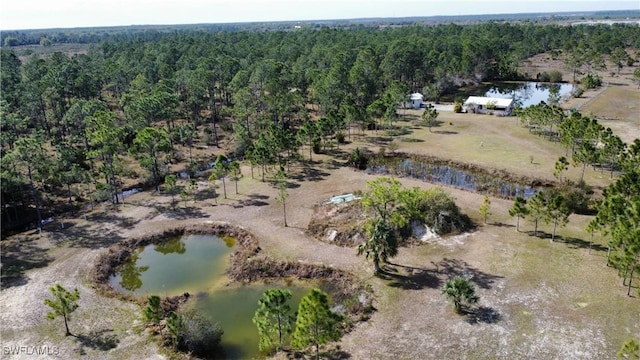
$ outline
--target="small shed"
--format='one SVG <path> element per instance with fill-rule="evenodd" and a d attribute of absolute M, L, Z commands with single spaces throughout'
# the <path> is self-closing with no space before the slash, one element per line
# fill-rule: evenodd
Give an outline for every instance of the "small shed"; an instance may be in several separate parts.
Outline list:
<path fill-rule="evenodd" d="M 496 98 L 488 97 L 470 96 L 464 103 L 464 108 L 466 112 L 470 112 L 483 114 L 487 113 L 506 116 L 510 115 L 513 108 L 513 98 Z"/>
<path fill-rule="evenodd" d="M 422 94 L 418 93 L 414 93 L 410 95 L 410 98 L 413 110 L 414 109 L 420 109 L 422 106 L 423 101 L 424 97 Z"/>

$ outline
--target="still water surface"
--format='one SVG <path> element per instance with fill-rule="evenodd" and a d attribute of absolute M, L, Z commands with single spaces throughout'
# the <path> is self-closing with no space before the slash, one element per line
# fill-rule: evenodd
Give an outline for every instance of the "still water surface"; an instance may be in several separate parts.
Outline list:
<path fill-rule="evenodd" d="M 258 334 L 255 326 L 251 320 L 257 308 L 258 300 L 267 289 L 276 288 L 287 288 L 293 292 L 293 300 L 290 305 L 295 312 L 301 298 L 313 287 L 311 283 L 281 281 L 270 283 L 232 284 L 225 274 L 230 255 L 235 245 L 235 239 L 210 235 L 189 235 L 170 239 L 160 245 L 151 245 L 138 249 L 129 260 L 118 267 L 115 275 L 111 277 L 110 283 L 113 288 L 121 292 L 138 296 L 158 295 L 163 296 L 173 296 L 188 292 L 193 296 L 187 304 L 220 325 L 223 329 L 222 346 L 225 359 L 248 359 L 261 357 L 258 348 Z"/>

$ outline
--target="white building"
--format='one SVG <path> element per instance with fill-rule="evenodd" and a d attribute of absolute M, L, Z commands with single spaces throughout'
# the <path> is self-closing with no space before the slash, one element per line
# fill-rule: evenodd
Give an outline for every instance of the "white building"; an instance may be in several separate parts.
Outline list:
<path fill-rule="evenodd" d="M 484 114 L 486 113 L 506 116 L 510 115 L 514 105 L 512 98 L 497 98 L 487 97 L 471 96 L 463 103 L 464 111 L 469 112 Z"/>
<path fill-rule="evenodd" d="M 422 94 L 418 93 L 414 93 L 410 95 L 410 97 L 412 108 L 416 109 L 420 109 L 422 105 L 424 96 Z"/>

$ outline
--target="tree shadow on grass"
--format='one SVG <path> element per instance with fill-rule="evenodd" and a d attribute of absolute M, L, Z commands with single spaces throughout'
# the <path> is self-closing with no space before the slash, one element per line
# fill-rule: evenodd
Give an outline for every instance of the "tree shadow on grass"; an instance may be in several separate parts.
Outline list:
<path fill-rule="evenodd" d="M 439 263 L 435 263 L 437 272 L 445 275 L 449 278 L 457 276 L 461 276 L 468 279 L 481 288 L 486 289 L 490 289 L 495 281 L 502 278 L 501 276 L 494 275 L 486 273 L 470 265 L 463 260 L 443 258 Z"/>
<path fill-rule="evenodd" d="M 269 196 L 265 195 L 253 194 L 249 194 L 246 199 L 242 200 L 238 200 L 236 204 L 232 205 L 235 208 L 241 208 L 247 206 L 264 206 L 269 204 L 263 200 L 265 200 L 269 198 Z"/>
<path fill-rule="evenodd" d="M 386 145 L 393 140 L 393 138 L 389 136 L 372 136 L 367 139 L 369 143 L 380 146 Z"/>
<path fill-rule="evenodd" d="M 402 142 L 411 143 L 421 143 L 425 141 L 422 139 L 413 138 L 409 138 L 403 137 L 405 138 L 400 138 L 401 143 Z"/>
<path fill-rule="evenodd" d="M 426 288 L 438 288 L 440 285 L 440 279 L 435 275 L 433 270 L 419 268 L 400 265 L 391 263 L 387 263 L 383 268 L 380 273 L 377 274 L 378 277 L 390 281 L 388 285 L 392 287 L 395 287 L 407 290 L 418 290 Z"/>
<path fill-rule="evenodd" d="M 106 329 L 105 330 L 93 331 L 86 335 L 75 335 L 78 346 L 74 351 L 74 352 L 80 355 L 87 355 L 86 349 L 89 349 L 103 351 L 107 351 L 117 347 L 119 340 L 114 333 L 110 333 L 114 330 Z"/>
<path fill-rule="evenodd" d="M 571 248 L 576 249 L 580 248 L 583 249 L 589 249 L 592 251 L 603 252 L 607 252 L 607 247 L 601 245 L 593 242 L 577 238 L 569 237 L 560 237 L 556 236 L 556 240 L 559 242 L 562 242 L 566 244 Z"/>
<path fill-rule="evenodd" d="M 302 172 L 289 177 L 298 181 L 310 181 L 315 182 L 323 180 L 329 176 L 330 174 L 313 167 L 305 166 L 302 170 Z"/>
<path fill-rule="evenodd" d="M 588 249 L 599 252 L 604 252 L 608 250 L 607 247 L 593 242 L 578 238 L 570 237 L 566 237 L 556 234 L 554 241 L 554 243 L 560 243 L 567 244 L 569 248 L 576 249 Z M 530 236 L 534 236 L 543 239 L 552 240 L 552 234 L 541 231 L 537 231 L 536 235 L 532 230 L 526 233 Z"/>
<path fill-rule="evenodd" d="M 0 269 L 0 279 L 3 288 L 7 288 L 11 287 L 24 285 L 28 282 L 28 278 L 24 273 L 31 269 L 45 267 L 53 260 L 48 254 L 46 250 L 35 245 L 32 239 L 15 239 L 10 241 L 6 240 L 2 241 L 2 245 L 0 255 L 0 261 L 3 265 Z"/>
<path fill-rule="evenodd" d="M 514 228 L 517 226 L 510 224 L 508 224 L 500 222 L 494 222 L 489 224 L 497 227 L 501 227 Z"/>
<path fill-rule="evenodd" d="M 198 207 L 189 206 L 189 207 L 178 208 L 174 211 L 170 211 L 165 213 L 168 218 L 180 220 L 196 218 L 208 218 L 211 216 L 205 213 Z"/>
<path fill-rule="evenodd" d="M 71 226 L 67 226 L 63 229 L 59 228 L 54 231 L 48 231 L 47 235 L 52 243 L 58 244 L 67 243 L 70 247 L 85 248 L 89 248 L 94 249 L 109 246 L 122 240 L 124 238 L 115 230 L 103 226 L 96 228 L 94 224 L 90 223 L 80 224 L 82 223 Z M 107 223 L 115 223 L 116 228 L 130 228 L 129 222 L 137 223 L 142 219 L 134 220 L 131 218 L 118 218 L 110 216 L 105 218 Z M 87 216 L 87 221 L 94 222 L 99 224 L 103 222 L 97 217 Z"/>
<path fill-rule="evenodd" d="M 473 308 L 466 311 L 467 319 L 468 324 L 477 324 L 481 323 L 492 324 L 499 322 L 502 318 L 502 317 L 498 311 L 490 307 L 482 306 L 478 306 L 480 307 Z"/>

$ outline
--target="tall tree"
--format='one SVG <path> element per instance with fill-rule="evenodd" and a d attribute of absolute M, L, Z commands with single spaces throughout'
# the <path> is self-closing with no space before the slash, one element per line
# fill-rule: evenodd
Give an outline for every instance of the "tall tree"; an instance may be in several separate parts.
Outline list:
<path fill-rule="evenodd" d="M 614 63 L 617 69 L 617 73 L 619 74 L 621 69 L 623 68 L 629 58 L 629 56 L 627 52 L 622 48 L 618 47 L 613 50 L 613 51 L 610 56 L 611 61 Z"/>
<path fill-rule="evenodd" d="M 286 289 L 272 289 L 265 291 L 258 303 L 258 308 L 255 313 L 252 322 L 257 326 L 260 339 L 259 342 L 259 347 L 261 351 L 271 350 L 274 346 L 276 351 L 281 349 L 284 345 L 285 336 L 291 333 L 293 329 L 294 318 L 291 307 L 288 303 L 291 299 L 292 295 L 291 291 Z"/>
<path fill-rule="evenodd" d="M 163 174 L 162 167 L 163 165 L 161 157 L 163 153 L 168 153 L 170 149 L 169 135 L 165 130 L 161 130 L 151 127 L 145 127 L 137 133 L 133 141 L 132 151 L 138 158 L 142 167 L 145 168 L 151 172 L 153 184 L 156 191 L 159 191 L 160 180 Z"/>
<path fill-rule="evenodd" d="M 49 306 L 52 310 L 46 314 L 48 320 L 52 320 L 59 316 L 63 316 L 65 327 L 65 336 L 69 336 L 72 335 L 68 326 L 68 321 L 70 321 L 70 314 L 78 308 L 77 300 L 78 301 L 80 297 L 79 291 L 77 288 L 70 292 L 58 283 L 49 289 L 54 298 L 44 300 L 45 305 Z"/>
<path fill-rule="evenodd" d="M 370 209 L 374 210 L 378 218 L 384 221 L 389 221 L 396 206 L 399 200 L 399 194 L 401 191 L 401 184 L 397 179 L 386 177 L 379 177 L 366 183 L 370 190 L 364 194 L 361 204 L 365 210 Z"/>
<path fill-rule="evenodd" d="M 235 184 L 235 193 L 239 195 L 238 188 L 238 182 L 242 176 L 240 162 L 233 160 L 235 161 L 231 161 L 228 165 L 228 171 L 230 171 L 232 175 L 232 179 L 234 180 Z"/>
<path fill-rule="evenodd" d="M 623 285 L 629 279 L 627 292 L 629 295 L 634 272 L 640 271 L 640 140 L 636 139 L 622 156 L 622 174 L 617 180 L 603 191 L 603 200 L 597 204 L 598 213 L 593 221 L 589 224 L 590 228 L 598 230 L 605 235 L 610 235 L 611 239 L 609 243 L 610 249 L 608 260 L 618 271 L 623 280 Z"/>
<path fill-rule="evenodd" d="M 529 217 L 530 221 L 534 223 L 534 236 L 538 236 L 538 228 L 539 222 L 544 220 L 546 217 L 546 210 L 547 202 L 545 196 L 541 190 L 528 200 Z"/>
<path fill-rule="evenodd" d="M 37 220 L 37 230 L 42 231 L 42 219 L 40 197 L 40 185 L 44 183 L 49 177 L 52 163 L 44 145 L 43 133 L 39 132 L 34 132 L 32 134 L 18 138 L 15 142 L 12 151 L 3 157 L 3 161 L 13 165 L 16 170 L 23 175 L 26 175 L 30 190 L 31 196 L 35 205 Z"/>
<path fill-rule="evenodd" d="M 513 206 L 509 211 L 509 215 L 512 217 L 517 216 L 516 231 L 519 231 L 519 222 L 521 218 L 525 218 L 528 215 L 529 211 L 527 207 L 527 200 L 521 196 L 517 196 L 514 202 Z"/>
<path fill-rule="evenodd" d="M 562 176 L 563 173 L 568 170 L 569 161 L 565 158 L 567 157 L 562 156 L 556 161 L 555 166 L 554 177 L 555 177 L 561 182 L 563 181 Z"/>
<path fill-rule="evenodd" d="M 297 349 L 302 349 L 310 345 L 315 346 L 316 359 L 320 360 L 320 354 L 319 350 L 320 346 L 329 342 L 337 340 L 341 337 L 341 332 L 338 326 L 342 318 L 337 314 L 332 312 L 329 306 L 328 295 L 319 289 L 312 289 L 309 294 L 302 298 L 299 305 L 295 329 L 292 336 L 292 346 Z"/>
<path fill-rule="evenodd" d="M 214 164 L 212 175 L 216 179 L 222 180 L 223 186 L 223 190 L 224 198 L 227 199 L 226 187 L 226 183 L 225 179 L 228 174 L 229 169 L 228 162 L 227 158 L 222 155 L 218 155 Z"/>
<path fill-rule="evenodd" d="M 88 134 L 89 145 L 93 148 L 88 155 L 97 157 L 101 162 L 100 172 L 105 176 L 105 180 L 110 188 L 112 195 L 112 201 L 115 205 L 119 203 L 118 188 L 118 177 L 120 172 L 119 165 L 119 152 L 122 146 L 122 139 L 123 137 L 122 128 L 118 127 L 114 113 L 109 111 L 96 111 L 89 121 L 91 129 Z"/>
<path fill-rule="evenodd" d="M 553 224 L 553 229 L 552 233 L 551 242 L 555 240 L 556 231 L 558 226 L 565 226 L 568 221 L 568 218 L 571 213 L 570 209 L 567 205 L 564 196 L 560 195 L 556 195 L 547 202 L 546 210 L 545 223 L 552 222 Z"/>
<path fill-rule="evenodd" d="M 284 226 L 286 227 L 288 226 L 287 222 L 286 209 L 286 200 L 288 199 L 289 195 L 287 188 L 286 175 L 283 169 L 282 169 L 277 172 L 275 177 L 276 187 L 277 185 L 278 193 L 277 200 L 282 204 L 283 208 Z"/>

